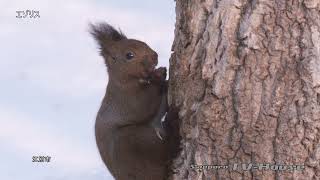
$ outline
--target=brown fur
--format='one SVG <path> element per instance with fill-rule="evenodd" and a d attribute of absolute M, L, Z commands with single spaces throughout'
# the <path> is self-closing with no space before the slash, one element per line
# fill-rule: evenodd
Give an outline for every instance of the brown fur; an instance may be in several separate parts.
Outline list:
<path fill-rule="evenodd" d="M 107 87 L 106 93 L 96 119 L 95 130 L 97 144 L 101 157 L 113 176 L 118 180 L 164 180 L 166 173 L 166 165 L 168 154 L 168 143 L 158 138 L 152 125 L 153 120 L 160 108 L 161 100 L 164 92 L 162 87 L 165 83 L 165 68 L 154 69 L 157 63 L 157 53 L 153 51 L 150 47 L 143 42 L 132 39 L 128 39 L 122 33 L 117 31 L 111 26 L 107 24 L 101 24 L 97 25 L 91 25 L 91 33 L 97 41 L 100 47 L 101 53 L 108 68 L 109 80 Z M 129 52 L 135 55 L 133 59 L 128 60 L 125 55 Z"/>

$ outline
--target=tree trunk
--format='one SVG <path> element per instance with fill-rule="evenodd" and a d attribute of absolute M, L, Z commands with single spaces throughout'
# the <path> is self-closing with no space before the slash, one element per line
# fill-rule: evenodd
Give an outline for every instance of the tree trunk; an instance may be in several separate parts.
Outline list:
<path fill-rule="evenodd" d="M 175 180 L 190 179 L 301 179 L 305 180 L 320 179 L 320 0 L 176 0 L 176 14 L 175 37 L 173 45 L 173 53 L 170 60 L 169 104 L 178 108 L 181 122 L 180 131 L 182 138 L 181 144 L 182 150 L 174 161 L 172 167 L 174 172 L 170 177 Z"/>

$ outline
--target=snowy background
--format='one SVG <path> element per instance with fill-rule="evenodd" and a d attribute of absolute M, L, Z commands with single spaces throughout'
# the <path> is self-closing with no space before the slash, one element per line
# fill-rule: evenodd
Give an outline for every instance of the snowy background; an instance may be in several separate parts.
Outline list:
<path fill-rule="evenodd" d="M 136 1 L 124 0 L 120 1 L 110 0 L 0 0 L 0 7 L 0 145 L 0 180 L 112 180 L 99 156 L 94 137 L 94 123 L 96 114 L 105 91 L 107 80 L 106 68 L 101 57 L 99 56 L 97 46 L 88 32 L 88 22 L 94 22 L 105 21 L 122 30 L 128 37 L 144 41 L 159 54 L 159 65 L 168 67 L 168 60 L 170 56 L 173 39 L 175 16 L 174 10 L 175 6 L 174 0 L 149 1 L 145 0 Z M 18 10 L 35 10 L 40 11 L 40 18 L 16 18 Z M 32 162 L 32 156 L 39 155 L 51 156 L 51 163 L 38 163 Z"/>

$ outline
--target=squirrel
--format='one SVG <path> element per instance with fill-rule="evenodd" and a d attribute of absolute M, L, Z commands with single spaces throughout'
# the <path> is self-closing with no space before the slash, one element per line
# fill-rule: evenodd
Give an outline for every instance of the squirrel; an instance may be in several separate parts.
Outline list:
<path fill-rule="evenodd" d="M 109 77 L 106 92 L 97 115 L 95 125 L 95 133 L 97 146 L 101 157 L 108 169 L 116 180 L 162 180 L 166 178 L 168 157 L 170 156 L 169 144 L 166 138 L 166 132 L 163 126 L 162 121 L 168 110 L 167 99 L 167 94 L 166 67 L 155 68 L 158 62 L 158 56 L 156 52 L 149 47 L 146 43 L 133 39 L 129 39 L 120 31 L 115 30 L 112 26 L 106 23 L 94 24 L 90 24 L 90 32 L 97 42 L 100 49 L 100 54 L 103 58 L 107 67 Z"/>

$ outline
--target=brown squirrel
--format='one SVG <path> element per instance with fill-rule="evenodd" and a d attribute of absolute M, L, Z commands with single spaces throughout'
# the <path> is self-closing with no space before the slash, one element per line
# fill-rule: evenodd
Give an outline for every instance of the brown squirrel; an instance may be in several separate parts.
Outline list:
<path fill-rule="evenodd" d="M 157 63 L 157 53 L 150 48 L 146 43 L 133 39 L 129 39 L 120 31 L 115 30 L 113 27 L 106 23 L 102 23 L 95 25 L 90 24 L 90 32 L 96 40 L 100 48 L 100 52 L 105 61 L 108 70 L 109 80 L 105 96 L 102 103 L 97 116 L 95 126 L 95 132 L 97 145 L 102 159 L 113 176 L 118 180 L 161 180 L 165 179 L 169 149 L 168 148 L 168 141 L 165 139 L 166 133 L 162 126 L 161 121 L 167 110 L 167 93 L 166 68 L 162 67 L 155 69 Z"/>

